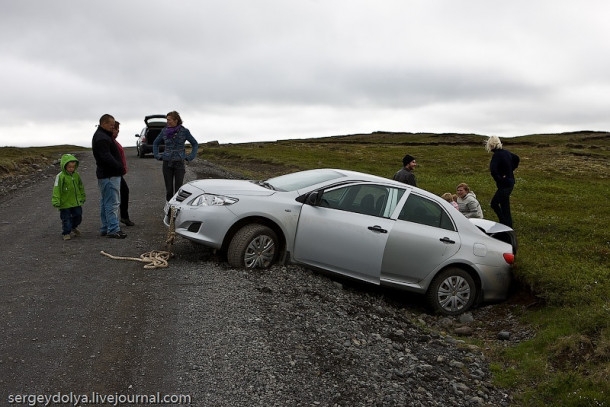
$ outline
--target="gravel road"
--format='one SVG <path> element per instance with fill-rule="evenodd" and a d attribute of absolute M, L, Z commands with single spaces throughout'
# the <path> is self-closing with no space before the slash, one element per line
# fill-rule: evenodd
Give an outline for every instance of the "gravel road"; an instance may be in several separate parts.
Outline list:
<path fill-rule="evenodd" d="M 210 251 L 178 238 L 173 248 L 175 255 L 167 269 L 144 270 L 140 262 L 109 259 L 99 253 L 103 250 L 117 256 L 137 257 L 148 250 L 163 250 L 166 230 L 161 221 L 164 194 L 159 163 L 152 159 L 137 159 L 134 151 L 127 149 L 130 171 L 126 178 L 131 190 L 130 213 L 137 226 L 122 228 L 129 235 L 124 241 L 98 237 L 99 213 L 95 167 L 91 152 L 77 153 L 88 199 L 84 207 L 83 237 L 62 242 L 59 215 L 49 202 L 56 166 L 41 166 L 32 176 L 0 184 L 1 231 L 2 235 L 0 317 L 0 404 L 30 395 L 114 395 L 126 401 L 138 395 L 187 395 L 191 401 L 166 405 L 229 406 L 507 406 L 513 400 L 506 391 L 493 386 L 484 349 L 464 342 L 471 334 L 492 342 L 500 332 L 508 333 L 507 345 L 531 334 L 518 326 L 508 304 L 480 308 L 458 319 L 429 315 L 419 299 L 402 293 L 343 280 L 293 266 L 278 265 L 267 271 L 234 270 Z M 200 159 L 190 166 L 187 178 L 227 175 Z M 123 405 L 151 405 L 141 401 Z"/>

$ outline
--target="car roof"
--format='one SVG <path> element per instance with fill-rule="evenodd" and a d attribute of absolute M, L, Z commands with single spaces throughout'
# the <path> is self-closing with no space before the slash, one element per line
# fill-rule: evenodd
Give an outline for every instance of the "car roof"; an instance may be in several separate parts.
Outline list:
<path fill-rule="evenodd" d="M 448 203 L 439 196 L 431 192 L 416 186 L 409 185 L 395 180 L 374 175 L 355 171 L 339 169 L 332 169 L 332 170 L 345 175 L 348 182 L 356 182 L 360 181 L 365 182 L 372 182 L 390 185 L 411 190 L 416 192 L 421 195 L 429 198 L 441 203 Z M 327 170 L 326 168 L 321 170 Z"/>

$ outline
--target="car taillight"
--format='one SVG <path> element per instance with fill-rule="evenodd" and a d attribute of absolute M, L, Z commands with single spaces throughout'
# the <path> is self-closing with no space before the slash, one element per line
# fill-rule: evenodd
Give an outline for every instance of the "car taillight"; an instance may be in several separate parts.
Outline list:
<path fill-rule="evenodd" d="M 144 137 L 146 136 L 142 137 L 141 142 L 146 143 L 146 137 Z"/>
<path fill-rule="evenodd" d="M 503 255 L 504 259 L 507 263 L 512 265 L 514 262 L 514 257 L 515 257 L 513 253 L 504 253 Z"/>

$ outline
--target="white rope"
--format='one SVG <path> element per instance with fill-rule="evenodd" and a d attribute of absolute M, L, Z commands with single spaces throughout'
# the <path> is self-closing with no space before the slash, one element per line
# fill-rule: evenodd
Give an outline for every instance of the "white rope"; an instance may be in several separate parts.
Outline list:
<path fill-rule="evenodd" d="M 139 258 L 133 257 L 114 256 L 104 251 L 99 252 L 103 255 L 116 260 L 126 260 L 137 261 L 146 263 L 143 268 L 147 269 L 164 268 L 168 267 L 168 260 L 174 256 L 171 250 L 171 245 L 173 244 L 176 235 L 175 230 L 175 210 L 172 206 L 170 216 L 170 223 L 166 240 L 167 251 L 151 251 L 141 254 Z"/>

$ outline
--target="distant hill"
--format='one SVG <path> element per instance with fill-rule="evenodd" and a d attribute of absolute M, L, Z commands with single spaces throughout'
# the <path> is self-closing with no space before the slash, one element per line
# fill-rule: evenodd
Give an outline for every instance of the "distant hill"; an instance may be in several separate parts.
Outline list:
<path fill-rule="evenodd" d="M 373 144 L 412 145 L 481 145 L 488 136 L 475 134 L 451 133 L 418 133 L 377 131 L 372 133 L 341 135 L 318 138 L 293 140 L 280 140 L 285 141 L 319 143 L 342 143 Z M 594 143 L 600 147 L 610 148 L 610 132 L 582 130 L 584 131 L 569 132 L 554 134 L 533 134 L 510 138 L 502 138 L 503 142 L 512 145 L 551 145 L 567 143 L 590 144 Z"/>

